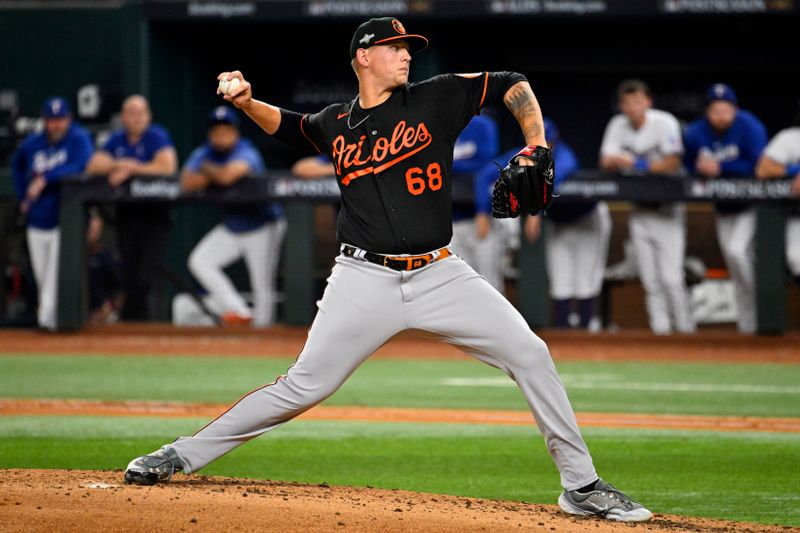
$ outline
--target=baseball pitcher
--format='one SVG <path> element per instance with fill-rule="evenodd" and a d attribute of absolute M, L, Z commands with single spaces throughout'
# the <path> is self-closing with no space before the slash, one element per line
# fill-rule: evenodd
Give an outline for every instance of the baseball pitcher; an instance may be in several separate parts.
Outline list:
<path fill-rule="evenodd" d="M 176 468 L 192 473 L 238 446 L 290 420 L 332 395 L 359 365 L 393 335 L 410 328 L 426 330 L 488 364 L 501 369 L 517 383 L 528 402 L 560 473 L 564 491 L 559 498 L 560 507 L 570 514 L 602 516 L 612 520 L 645 521 L 652 513 L 598 477 L 546 344 L 531 331 L 515 307 L 447 247 L 452 235 L 451 174 L 454 144 L 459 133 L 482 107 L 502 100 L 520 124 L 528 145 L 503 171 L 494 195 L 493 215 L 515 216 L 548 205 L 553 162 L 546 147 L 539 105 L 525 77 L 514 72 L 484 72 L 462 75 L 440 75 L 419 83 L 407 83 L 412 54 L 428 45 L 426 37 L 408 33 L 397 18 L 373 18 L 358 27 L 350 44 L 350 60 L 359 82 L 359 93 L 352 101 L 332 105 L 315 114 L 302 115 L 253 99 L 251 86 L 239 71 L 220 73 L 219 80 L 239 79 L 223 98 L 240 108 L 267 133 L 296 146 L 328 153 L 334 164 L 342 202 L 337 231 L 342 244 L 302 352 L 288 372 L 269 385 L 253 391 L 191 437 L 181 437 L 152 454 L 134 459 L 127 467 L 125 477 L 129 482 L 150 483 L 168 479 Z"/>

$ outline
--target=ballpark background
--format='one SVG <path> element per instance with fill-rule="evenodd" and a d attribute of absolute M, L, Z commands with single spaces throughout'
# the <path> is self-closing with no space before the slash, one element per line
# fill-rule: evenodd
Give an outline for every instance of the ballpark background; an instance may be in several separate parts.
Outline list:
<path fill-rule="evenodd" d="M 428 50 L 413 57 L 412 82 L 440 73 L 511 69 L 526 74 L 546 115 L 554 119 L 586 170 L 595 168 L 605 125 L 616 111 L 616 87 L 623 78 L 642 78 L 653 88 L 655 108 L 669 111 L 685 125 L 703 113 L 705 88 L 718 81 L 735 87 L 740 105 L 764 121 L 770 138 L 791 124 L 797 113 L 800 88 L 794 79 L 800 6 L 792 0 L 617 0 L 157 1 L 0 1 L 0 256 L 0 520 L 4 530 L 153 529 L 333 531 L 601 530 L 609 525 L 571 521 L 552 506 L 559 491 L 554 472 L 520 394 L 504 376 L 428 339 L 406 334 L 383 347 L 337 394 L 303 418 L 230 454 L 204 471 L 158 490 L 124 487 L 120 471 L 132 456 L 195 429 L 241 395 L 283 373 L 297 354 L 336 253 L 334 200 L 316 193 L 294 200 L 281 268 L 279 324 L 264 330 L 175 325 L 175 296 L 197 288 L 185 264 L 194 245 L 220 218 L 216 203 L 178 202 L 165 262 L 170 274 L 156 279 L 149 322 L 89 325 L 79 296 L 64 309 L 72 324 L 56 333 L 35 330 L 35 294 L 10 175 L 11 155 L 25 136 L 38 127 L 41 102 L 53 95 L 65 96 L 79 121 L 98 139 L 116 125 L 122 99 L 135 93 L 148 97 L 155 121 L 170 131 L 181 164 L 205 137 L 208 111 L 217 104 L 216 75 L 231 68 L 243 71 L 261 100 L 302 112 L 317 111 L 332 102 L 351 100 L 358 91 L 346 51 L 354 28 L 367 17 L 393 15 L 432 41 Z M 636 278 L 606 284 L 603 329 L 596 333 L 550 330 L 546 286 L 526 284 L 525 273 L 544 268 L 540 248 L 524 246 L 507 294 L 550 348 L 601 472 L 612 472 L 616 483 L 657 513 L 654 530 L 781 530 L 800 526 L 800 406 L 800 292 L 783 267 L 782 203 L 764 202 L 757 237 L 761 254 L 759 335 L 738 336 L 724 291 L 704 291 L 703 321 L 695 335 L 659 337 L 649 334 L 642 290 Z M 706 202 L 689 203 L 687 252 L 705 267 L 695 285 L 724 286 L 727 274 L 714 234 L 713 207 Z M 241 133 L 255 143 L 271 172 L 283 176 L 299 155 L 244 120 Z M 624 263 L 629 201 L 610 201 L 614 226 L 607 265 Z M 499 125 L 502 152 L 521 143 L 512 118 L 504 109 L 488 109 Z M 61 284 L 80 287 L 86 274 L 79 257 L 74 268 Z M 238 288 L 248 291 L 246 270 L 237 263 L 229 271 Z M 67 255 L 84 246 L 80 240 L 61 245 Z M 104 242 L 113 247 L 114 226 L 109 223 Z"/>

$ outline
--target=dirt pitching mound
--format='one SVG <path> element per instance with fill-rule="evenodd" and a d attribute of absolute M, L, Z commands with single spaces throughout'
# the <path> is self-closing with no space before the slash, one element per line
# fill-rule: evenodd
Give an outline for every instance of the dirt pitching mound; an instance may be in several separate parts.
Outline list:
<path fill-rule="evenodd" d="M 3 531 L 105 531 L 268 531 L 272 532 L 339 531 L 402 532 L 533 531 L 581 532 L 638 531 L 784 532 L 792 528 L 660 515 L 649 523 L 636 525 L 616 524 L 597 519 L 581 519 L 565 516 L 554 506 L 368 488 L 359 488 L 199 476 L 176 476 L 170 484 L 145 487 L 123 484 L 121 471 L 35 470 L 0 470 L 0 521 Z"/>

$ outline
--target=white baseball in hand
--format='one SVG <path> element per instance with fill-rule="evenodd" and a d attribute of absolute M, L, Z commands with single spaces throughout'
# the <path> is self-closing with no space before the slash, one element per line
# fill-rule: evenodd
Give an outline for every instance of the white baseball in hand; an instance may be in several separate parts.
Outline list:
<path fill-rule="evenodd" d="M 238 78 L 234 78 L 230 80 L 224 79 L 219 81 L 219 91 L 223 94 L 227 95 L 233 93 L 239 86 L 241 82 Z"/>

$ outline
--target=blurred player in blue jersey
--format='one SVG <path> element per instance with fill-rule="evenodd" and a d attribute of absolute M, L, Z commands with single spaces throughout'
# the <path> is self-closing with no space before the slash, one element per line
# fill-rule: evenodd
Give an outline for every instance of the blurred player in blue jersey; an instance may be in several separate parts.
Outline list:
<path fill-rule="evenodd" d="M 452 243 L 454 251 L 500 292 L 504 294 L 504 260 L 507 248 L 507 239 L 503 223 L 491 217 L 491 210 L 488 204 L 477 206 L 487 194 L 486 189 L 476 187 L 480 180 L 480 172 L 499 152 L 499 134 L 495 121 L 484 114 L 473 117 L 459 135 L 454 146 L 453 163 L 453 179 L 467 182 L 475 194 L 476 207 L 453 205 L 453 236 Z M 497 168 L 493 165 L 495 177 L 497 177 Z"/>
<path fill-rule="evenodd" d="M 95 153 L 87 169 L 88 174 L 107 176 L 110 184 L 115 187 L 122 185 L 134 175 L 174 175 L 177 170 L 177 155 L 168 132 L 160 126 L 152 124 L 152 118 L 148 102 L 143 96 L 135 95 L 127 98 L 123 103 L 121 116 L 123 128 L 114 132 L 102 148 Z M 123 320 L 143 320 L 148 319 L 147 300 L 150 289 L 165 251 L 172 223 L 171 208 L 166 204 L 118 204 L 116 208 L 116 223 L 124 276 L 125 296 L 121 314 Z"/>
<path fill-rule="evenodd" d="M 88 132 L 72 120 L 70 107 L 64 98 L 54 97 L 44 101 L 41 113 L 45 126 L 43 132 L 30 135 L 15 153 L 12 160 L 13 181 L 20 203 L 20 209 L 27 219 L 27 238 L 30 257 L 38 290 L 39 306 L 37 315 L 39 326 L 49 330 L 56 328 L 60 231 L 58 226 L 59 210 L 60 182 L 63 178 L 83 173 L 92 153 L 92 143 Z"/>
<path fill-rule="evenodd" d="M 557 328 L 570 328 L 570 315 L 577 312 L 579 328 L 599 328 L 599 323 L 593 322 L 596 312 L 596 300 L 601 291 L 612 225 L 608 207 L 605 202 L 570 203 L 555 201 L 548 210 L 546 216 L 529 216 L 525 222 L 525 235 L 530 242 L 539 238 L 542 220 L 547 226 L 546 255 L 550 295 L 553 301 L 553 326 Z M 546 140 L 552 148 L 555 165 L 555 193 L 557 194 L 562 183 L 570 178 L 579 167 L 578 159 L 568 144 L 560 140 L 556 124 L 548 118 L 544 118 Z M 510 152 L 500 157 L 506 158 L 515 155 Z"/>
<path fill-rule="evenodd" d="M 271 202 L 262 204 L 225 205 L 223 221 L 204 236 L 189 256 L 189 270 L 209 293 L 217 307 L 221 308 L 223 321 L 230 324 L 247 323 L 260 327 L 270 325 L 275 319 L 276 302 L 275 283 L 281 246 L 287 228 L 280 203 Z M 238 117 L 232 107 L 220 106 L 212 110 L 209 120 L 208 141 L 194 150 L 185 164 L 180 177 L 184 190 L 199 190 L 211 186 L 229 187 L 245 177 L 265 174 L 265 165 L 258 151 L 250 141 L 240 137 Z M 240 258 L 244 259 L 249 275 L 254 304 L 253 312 L 222 270 Z"/>
<path fill-rule="evenodd" d="M 762 122 L 751 113 L 739 108 L 737 96 L 731 87 L 718 82 L 707 90 L 705 115 L 690 124 L 685 133 L 685 163 L 688 169 L 698 175 L 711 179 L 715 178 L 754 177 L 755 166 L 767 142 L 766 129 Z M 756 210 L 748 203 L 722 203 L 715 206 L 717 211 L 716 226 L 718 242 L 736 292 L 738 332 L 747 334 L 755 333 L 757 325 L 757 313 L 755 291 L 754 245 L 756 226 Z"/>

